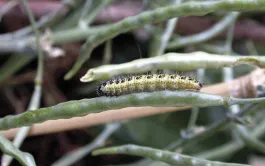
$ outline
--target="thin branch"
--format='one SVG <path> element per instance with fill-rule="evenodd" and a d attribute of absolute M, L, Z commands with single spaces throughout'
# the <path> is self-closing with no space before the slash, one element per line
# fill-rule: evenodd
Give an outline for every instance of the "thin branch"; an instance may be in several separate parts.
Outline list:
<path fill-rule="evenodd" d="M 188 133 L 189 131 L 193 131 L 191 130 L 195 127 L 196 123 L 199 113 L 199 108 L 195 107 L 193 107 L 191 111 L 191 115 L 188 123 L 187 129 Z M 198 69 L 197 72 L 197 76 L 199 81 L 202 82 L 203 82 L 205 73 L 205 69 Z"/>
<path fill-rule="evenodd" d="M 29 135 L 40 135 L 54 133 L 62 131 L 65 131 L 82 128 L 89 127 L 114 121 L 143 117 L 148 116 L 170 112 L 186 110 L 193 108 L 190 106 L 186 106 L 184 107 L 132 107 L 120 109 L 116 109 L 108 111 L 103 112 L 99 114 L 90 114 L 86 116 L 82 117 L 77 117 L 69 119 L 52 120 L 39 124 L 34 124 L 31 131 L 30 131 Z M 238 78 L 233 80 L 229 82 L 225 82 L 204 87 L 201 90 L 202 92 L 207 93 L 219 95 L 226 96 L 233 94 L 234 97 L 243 98 L 251 97 L 252 98 L 258 96 L 256 92 L 256 85 L 264 85 L 264 76 L 265 70 L 261 69 L 257 69 L 249 74 Z M 0 135 L 1 134 L 8 138 L 13 138 L 19 129 L 15 128 L 8 130 L 4 131 L 0 131 Z M 255 109 L 248 110 L 251 112 L 255 112 L 255 111 L 263 108 L 264 106 L 260 104 L 254 104 Z M 240 84 L 240 87 L 234 89 L 228 88 L 233 86 Z M 262 79 L 256 79 L 260 77 Z"/>
<path fill-rule="evenodd" d="M 201 153 L 194 155 L 200 158 L 213 159 L 222 158 L 227 157 L 232 155 L 243 148 L 244 146 L 244 142 L 242 141 L 232 141 L 230 142 L 225 144 L 217 147 L 211 150 L 209 150 L 206 152 Z M 262 121 L 262 122 L 256 126 L 253 132 L 251 132 L 251 136 L 255 138 L 262 137 L 260 136 L 264 135 L 265 125 L 265 121 Z"/>
<path fill-rule="evenodd" d="M 166 149 L 170 150 L 174 150 L 179 149 L 183 152 L 183 150 L 185 154 L 185 150 L 189 147 L 191 147 L 198 143 L 215 134 L 216 132 L 221 130 L 225 128 L 231 124 L 231 119 L 227 118 L 226 119 L 221 121 L 221 122 L 216 123 L 208 127 L 206 127 L 204 131 L 198 134 L 195 134 L 188 138 L 183 138 L 174 143 L 170 144 Z"/>
<path fill-rule="evenodd" d="M 223 159 L 228 157 L 234 154 L 243 148 L 244 148 L 245 144 L 243 141 L 237 140 L 236 141 L 232 141 L 220 146 L 202 153 L 201 153 L 194 155 L 201 158 L 212 159 Z M 251 137 L 251 139 L 256 139 L 264 135 L 265 125 L 265 121 L 260 121 L 262 122 L 255 127 L 253 132 L 247 133 L 243 133 L 245 136 L 245 134 L 249 136 L 246 137 Z M 254 104 L 252 108 L 248 106 L 241 111 L 243 112 L 238 114 L 240 114 L 240 116 L 247 114 L 251 114 L 251 113 L 261 109 L 264 108 L 264 103 L 259 103 L 261 104 L 255 105 Z"/>
<path fill-rule="evenodd" d="M 265 153 L 265 144 L 264 144 L 257 139 L 250 135 L 246 127 L 238 124 L 237 123 L 234 127 L 235 130 L 239 135 L 242 140 L 245 144 L 245 145 L 253 148 L 260 151 L 260 152 Z M 232 50 L 232 46 L 234 27 L 234 22 L 233 21 L 229 28 L 228 32 L 227 37 L 225 48 L 226 48 L 224 52 L 227 54 L 230 54 Z M 225 77 L 224 76 L 224 81 L 231 81 L 233 78 L 233 69 L 229 68 L 224 68 L 223 72 Z M 230 107 L 230 111 L 234 114 L 238 113 L 240 109 L 239 106 L 240 105 L 234 105 Z"/>
<path fill-rule="evenodd" d="M 245 146 L 250 147 L 263 153 L 264 155 L 265 153 L 265 144 L 260 141 L 254 137 L 250 135 L 250 134 L 246 128 L 245 126 L 240 125 L 236 125 L 236 131 L 239 135 L 245 145 Z"/>
<path fill-rule="evenodd" d="M 36 24 L 37 28 L 44 28 L 48 26 L 50 26 L 56 23 L 66 16 L 66 15 L 82 3 L 85 0 L 64 0 L 62 6 L 56 10 L 47 15 L 41 17 L 37 23 Z M 34 31 L 31 25 L 27 27 L 23 28 L 11 33 L 1 34 L 0 36 L 0 40 L 12 40 L 15 38 L 20 38 L 25 36 L 28 35 Z"/>
<path fill-rule="evenodd" d="M 106 64 L 104 65 L 109 64 L 110 64 L 112 59 L 112 40 L 110 40 L 106 42 L 104 49 L 103 64 Z"/>
<path fill-rule="evenodd" d="M 178 20 L 178 18 L 173 18 L 169 20 L 168 19 L 165 30 L 164 32 L 160 32 L 159 31 L 158 36 L 156 32 L 153 32 L 154 38 L 153 46 L 150 50 L 150 56 L 154 57 L 157 56 L 163 55 L 164 52 L 166 47 L 167 47 L 168 42 L 174 32 L 174 30 L 177 24 Z M 174 3 L 168 5 L 176 5 L 180 4 L 182 0 L 174 0 Z M 159 27 L 160 29 L 160 26 Z"/>
<path fill-rule="evenodd" d="M 255 9 L 264 9 L 265 2 L 262 0 L 251 0 L 247 1 L 237 0 L 232 1 L 228 0 L 223 0 L 221 1 L 194 2 L 184 3 L 180 5 L 177 5 L 169 7 L 162 7 L 152 11 L 143 12 L 143 13 L 136 16 L 129 17 L 119 22 L 112 24 L 108 26 L 103 30 L 94 33 L 87 39 L 85 44 L 82 47 L 80 51 L 80 55 L 78 59 L 70 71 L 65 75 L 65 79 L 69 79 L 72 78 L 84 63 L 85 61 L 89 59 L 91 54 L 95 47 L 101 44 L 105 41 L 117 36 L 118 35 L 127 32 L 136 28 L 141 27 L 147 24 L 155 22 L 160 22 L 171 18 L 183 16 L 196 15 L 204 15 L 212 12 L 223 11 L 232 11 L 237 10 L 241 11 Z M 59 40 L 55 38 L 51 39 Z"/>
<path fill-rule="evenodd" d="M 91 10 L 93 6 L 92 5 L 93 2 L 90 0 L 86 0 L 85 5 L 84 3 L 84 8 L 82 10 L 81 17 L 80 15 L 80 20 L 84 19 L 84 18 L 87 14 L 89 11 L 90 10 Z M 101 1 L 97 1 L 97 3 L 99 2 Z"/>
<path fill-rule="evenodd" d="M 207 127 L 201 132 L 197 134 L 192 135 L 191 137 L 183 138 L 182 138 L 177 141 L 172 143 L 164 149 L 166 150 L 175 151 L 182 151 L 180 152 L 184 154 L 186 153 L 186 149 L 189 149 L 193 147 L 201 141 L 202 141 L 217 133 L 219 131 L 229 127 L 232 123 L 230 122 L 234 122 L 241 118 L 241 117 L 251 113 L 252 112 L 264 107 L 264 103 L 260 103 L 256 105 L 252 104 L 244 107 L 241 112 L 238 113 L 232 116 L 228 116 L 223 120 Z M 155 163 L 153 162 L 148 159 L 144 159 L 136 163 L 136 165 L 147 165 L 148 163 L 152 163 L 151 165 Z M 238 150 L 239 149 L 235 146 L 235 149 L 233 148 L 231 146 L 232 151 L 230 152 L 234 152 L 234 149 Z M 234 144 L 237 145 L 243 142 L 239 141 L 240 142 L 233 141 L 235 142 Z M 223 153 L 218 156 L 226 155 L 226 153 Z M 261 127 L 258 131 L 263 131 Z M 233 144 L 228 144 L 230 145 L 228 147 L 232 145 L 234 148 Z M 216 157 L 219 154 L 215 154 Z M 208 154 L 212 154 L 207 152 L 206 152 Z M 215 158 L 210 158 L 213 159 L 217 159 Z M 248 111 L 251 110 L 253 111 Z"/>
<path fill-rule="evenodd" d="M 245 104 L 263 102 L 265 98 L 258 98 L 242 99 L 230 97 L 224 97 L 220 96 L 188 91 L 156 91 L 158 92 L 144 93 L 137 93 L 115 97 L 100 97 L 96 98 L 65 102 L 52 107 L 43 108 L 36 110 L 30 111 L 17 115 L 10 115 L 0 119 L 0 130 L 4 130 L 12 128 L 31 125 L 35 123 L 40 123 L 48 120 L 61 119 L 66 119 L 79 116 L 84 116 L 91 113 L 97 113 L 108 110 L 125 108 L 134 106 L 138 107 L 145 106 L 153 106 L 157 107 L 166 106 L 192 106 L 201 107 L 214 106 L 218 106 L 222 105 L 229 106 L 236 104 Z"/>
<path fill-rule="evenodd" d="M 82 29 L 78 27 L 72 29 L 62 30 L 51 35 L 51 42 L 55 44 L 60 44 L 68 42 L 79 41 L 88 38 L 85 48 L 90 51 L 81 51 L 87 54 L 80 56 L 81 60 L 76 65 L 71 73 L 65 78 L 70 78 L 79 68 L 85 60 L 89 58 L 90 54 L 95 47 L 107 40 L 108 40 L 118 35 L 126 32 L 143 26 L 146 24 L 154 23 L 164 21 L 175 17 L 195 15 L 202 15 L 207 14 L 212 12 L 225 11 L 236 11 L 234 10 L 243 11 L 256 10 L 260 9 L 263 10 L 264 2 L 263 0 L 251 0 L 247 1 L 237 0 L 232 1 L 228 0 L 223 0 L 221 1 L 195 2 L 182 3 L 182 5 L 167 7 L 163 7 L 153 11 L 144 12 L 136 16 L 133 16 L 126 18 L 119 22 L 112 24 L 104 26 L 104 28 L 88 29 Z M 12 52 L 18 49 L 22 49 L 27 46 L 34 46 L 35 36 L 30 36 L 24 39 L 22 43 L 14 40 L 3 43 L 5 46 L 0 46 L 1 50 L 2 48 L 6 51 Z M 91 44 L 91 48 L 86 47 Z M 24 44 L 23 48 L 20 48 L 23 46 L 20 44 Z"/>
<path fill-rule="evenodd" d="M 207 165 L 211 165 L 215 166 L 219 165 L 226 166 L 249 166 L 251 165 L 239 164 L 227 163 L 223 163 L 215 161 L 212 161 L 201 159 L 180 154 L 161 150 L 142 146 L 132 145 L 125 145 L 123 146 L 113 147 L 96 150 L 92 152 L 93 155 L 112 154 L 124 154 L 133 155 L 150 158 L 154 160 L 161 161 L 167 163 L 171 165 L 186 166 Z"/>
<path fill-rule="evenodd" d="M 211 39 L 213 38 L 225 30 L 230 24 L 236 20 L 239 15 L 239 13 L 237 12 L 232 12 L 228 14 L 224 17 L 224 18 L 213 26 L 213 27 L 198 34 L 193 35 L 185 37 L 180 37 L 175 40 L 172 41 L 168 44 L 167 49 L 173 49 L 186 46 L 189 45 L 197 44 L 201 44 L 201 43 Z"/>
<path fill-rule="evenodd" d="M 105 0 L 93 1 L 92 3 L 97 3 L 92 5 L 91 2 L 90 1 L 92 0 L 88 0 L 85 5 L 86 7 L 83 10 L 82 17 L 80 19 L 80 23 L 86 27 L 92 23 L 92 22 L 96 17 L 99 13 L 100 12 L 114 1 L 115 0 Z M 90 8 L 86 6 L 88 6 L 92 7 Z"/>
<path fill-rule="evenodd" d="M 30 8 L 29 7 L 28 2 L 25 0 L 21 0 L 21 4 L 22 4 L 24 8 L 27 12 L 30 22 L 35 33 L 37 46 L 38 56 L 38 63 L 37 74 L 35 80 L 35 86 L 33 94 L 29 105 L 28 110 L 35 110 L 39 108 L 41 96 L 42 82 L 43 73 L 44 63 L 44 57 L 41 46 L 40 39 L 40 35 L 38 30 L 36 24 L 33 14 Z M 17 134 L 13 142 L 15 147 L 17 147 L 19 148 L 27 136 L 30 130 L 30 127 L 22 127 Z M 3 155 L 2 160 L 2 165 L 4 166 L 9 166 L 12 160 L 12 157 L 5 155 Z"/>
<path fill-rule="evenodd" d="M 108 79 L 114 76 L 125 74 L 129 74 L 133 71 L 135 73 L 143 73 L 151 70 L 162 69 L 173 69 L 179 71 L 188 71 L 197 69 L 202 68 L 211 68 L 226 67 L 230 67 L 241 64 L 247 64 L 256 65 L 260 67 L 265 67 L 265 57 L 259 56 L 226 56 L 214 54 L 210 54 L 203 52 L 194 52 L 192 53 L 168 53 L 162 56 L 155 57 L 136 60 L 129 62 L 121 64 L 115 65 L 109 65 L 101 66 L 94 68 L 88 70 L 88 71 L 81 79 L 82 82 L 90 82 L 96 80 Z"/>
<path fill-rule="evenodd" d="M 114 132 L 118 130 L 121 124 L 119 123 L 112 123 L 106 125 L 104 130 L 89 144 L 88 144 L 69 153 L 65 155 L 61 158 L 52 164 L 52 166 L 68 166 L 73 164 L 84 157 L 85 156 L 95 149 L 104 146 L 104 145 L 106 141 Z"/>
<path fill-rule="evenodd" d="M 193 107 L 191 111 L 191 115 L 189 120 L 187 128 L 187 132 L 193 131 L 191 130 L 195 127 L 196 123 L 199 113 L 199 109 L 197 107 Z"/>
<path fill-rule="evenodd" d="M 26 0 L 21 0 L 21 2 L 23 6 L 27 12 L 30 22 L 32 26 L 32 28 L 35 34 L 35 37 L 38 55 L 38 62 L 37 75 L 35 80 L 35 84 L 37 84 L 41 85 L 42 83 L 43 71 L 44 65 L 43 58 L 44 60 L 44 55 L 42 49 L 40 38 L 40 33 L 36 24 L 36 22 L 34 18 L 33 14 Z"/>
<path fill-rule="evenodd" d="M 23 152 L 18 149 L 8 140 L 2 136 L 0 134 L 0 148 L 3 153 L 11 156 L 17 159 L 20 164 L 24 166 L 36 166 L 34 159 L 31 154 Z"/>

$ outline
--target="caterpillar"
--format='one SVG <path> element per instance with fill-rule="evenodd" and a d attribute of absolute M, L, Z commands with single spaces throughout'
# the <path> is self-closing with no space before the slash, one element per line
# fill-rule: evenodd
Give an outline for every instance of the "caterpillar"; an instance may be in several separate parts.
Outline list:
<path fill-rule="evenodd" d="M 176 91 L 177 90 L 183 90 L 198 91 L 202 88 L 202 84 L 196 80 L 192 78 L 187 76 L 183 76 L 176 74 L 165 74 L 161 73 L 155 74 L 151 74 L 149 71 L 148 74 L 123 76 L 115 77 L 110 80 L 102 82 L 102 84 L 97 88 L 97 92 L 99 96 L 118 96 L 131 93 L 144 92 L 148 92 L 166 90 Z"/>

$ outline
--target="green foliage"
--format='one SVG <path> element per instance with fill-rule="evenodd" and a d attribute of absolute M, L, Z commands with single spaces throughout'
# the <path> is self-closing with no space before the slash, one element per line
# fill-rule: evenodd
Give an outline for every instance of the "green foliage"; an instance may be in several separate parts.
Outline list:
<path fill-rule="evenodd" d="M 250 166 L 248 165 L 242 164 L 224 163 L 213 161 L 206 160 L 192 157 L 180 154 L 167 151 L 163 151 L 158 149 L 150 148 L 141 146 L 131 145 L 125 145 L 123 146 L 107 148 L 96 150 L 92 153 L 93 155 L 112 154 L 125 154 L 141 156 L 150 158 L 155 160 L 162 161 L 171 165 L 186 166 L 199 166 L 197 165 L 204 166 L 208 165 L 217 166 Z"/>
<path fill-rule="evenodd" d="M 24 113 L 17 115 L 10 115 L 0 119 L 0 130 L 4 130 L 16 127 L 21 127 L 43 122 L 47 120 L 55 119 L 70 118 L 77 116 L 82 116 L 86 115 L 90 113 L 96 113 L 104 111 L 111 109 L 120 109 L 125 107 L 140 106 L 154 106 L 158 107 L 167 106 L 194 106 L 198 107 L 217 106 L 222 105 L 226 106 L 230 106 L 236 104 L 256 103 L 261 102 L 265 100 L 265 98 L 242 99 L 230 97 L 224 97 L 216 95 L 212 95 L 204 93 L 188 91 L 156 91 L 158 92 L 144 93 L 137 93 L 115 97 L 101 97 L 89 99 L 85 99 L 77 101 L 71 101 L 59 104 L 55 106 L 43 108 L 35 110 L 30 110 Z"/>
<path fill-rule="evenodd" d="M 23 152 L 18 149 L 8 140 L 2 136 L 0 134 L 0 147 L 1 151 L 8 155 L 9 155 L 17 159 L 21 165 L 26 166 L 36 166 L 34 159 L 31 154 Z"/>
<path fill-rule="evenodd" d="M 190 112 L 175 112 L 123 122 L 122 127 L 118 124 L 108 124 L 102 132 L 96 137 L 94 141 L 64 156 L 52 165 L 68 165 L 74 163 L 96 148 L 103 146 L 112 133 L 116 131 L 114 144 L 129 143 L 137 143 L 143 146 L 128 145 L 97 150 L 92 154 L 126 154 L 149 158 L 154 160 L 145 159 L 132 165 L 190 165 L 217 166 L 222 165 L 243 166 L 243 164 L 231 164 L 209 160 L 227 160 L 236 161 L 234 155 L 245 147 L 265 154 L 265 144 L 257 138 L 264 135 L 265 126 L 263 110 L 265 97 L 247 99 L 243 99 L 213 95 L 198 92 L 182 91 L 175 92 L 167 91 L 144 93 L 137 93 L 116 97 L 101 97 L 70 101 L 53 106 L 38 109 L 41 98 L 42 75 L 45 70 L 42 57 L 42 43 L 61 44 L 78 41 L 86 40 L 80 50 L 80 55 L 69 72 L 65 75 L 65 79 L 70 79 L 77 73 L 84 63 L 90 60 L 92 52 L 101 44 L 108 41 L 108 58 L 112 58 L 112 40 L 119 35 L 143 27 L 155 37 L 154 44 L 148 54 L 155 57 L 135 60 L 131 62 L 98 66 L 94 68 L 90 66 L 86 75 L 80 79 L 84 82 L 89 82 L 107 79 L 117 75 L 133 73 L 140 73 L 156 69 L 176 69 L 180 71 L 188 71 L 204 68 L 206 73 L 202 81 L 207 84 L 224 81 L 221 76 L 228 76 L 230 71 L 230 81 L 234 76 L 238 76 L 248 73 L 256 66 L 264 68 L 265 64 L 264 56 L 253 56 L 258 53 L 264 53 L 263 45 L 256 48 L 252 41 L 248 41 L 245 46 L 252 56 L 242 56 L 233 51 L 232 46 L 234 23 L 240 15 L 239 11 L 264 10 L 265 0 L 230 0 L 186 2 L 179 5 L 180 1 L 145 1 L 144 11 L 140 14 L 126 18 L 118 22 L 97 26 L 91 24 L 99 13 L 114 1 L 110 0 L 89 1 L 79 0 L 67 0 L 57 11 L 42 18 L 36 24 L 30 9 L 26 4 L 26 0 L 21 0 L 28 15 L 32 25 L 1 37 L 0 52 L 14 52 L 0 68 L 0 84 L 8 82 L 8 78 L 25 66 L 35 58 L 28 50 L 38 52 L 39 56 L 38 67 L 35 83 L 35 88 L 28 111 L 17 115 L 10 115 L 0 119 L 0 131 L 17 127 L 28 126 L 49 120 L 66 119 L 109 110 L 130 107 L 152 106 L 157 107 L 180 106 L 192 106 L 200 109 L 199 115 L 190 123 Z M 167 23 L 166 28 L 161 24 L 157 24 L 177 17 L 196 16 L 202 16 L 218 11 L 218 17 L 225 12 L 229 12 L 219 21 L 210 28 L 200 33 L 188 36 L 171 35 L 177 23 L 176 18 L 174 24 Z M 22 152 L 15 146 L 20 146 L 16 143 L 11 143 L 0 135 L 0 148 L 6 154 L 15 158 L 23 165 L 36 165 L 33 158 L 30 154 Z M 195 48 L 187 46 L 195 46 L 205 51 L 216 53 L 211 55 L 205 52 L 181 53 L 170 53 L 160 56 L 166 47 L 170 49 L 183 48 Z M 122 57 L 115 57 L 119 63 L 139 56 L 131 52 L 131 44 L 118 45 L 118 47 L 125 47 Z M 202 44 L 225 32 L 225 28 L 229 28 L 227 39 L 212 43 Z M 229 114 L 234 110 L 228 106 L 239 104 L 249 104 L 247 109 L 243 109 L 238 113 Z M 15 139 L 22 143 L 30 128 Z M 219 68 L 235 66 L 235 70 L 229 69 L 221 73 Z M 39 34 L 47 28 L 53 30 L 51 34 Z M 249 116 L 256 123 L 251 126 L 246 122 Z M 86 95 L 96 86 L 89 84 L 90 90 L 86 91 L 80 90 Z M 172 30 L 164 41 L 166 31 L 162 30 L 168 28 Z M 252 152 L 248 151 L 241 162 L 247 162 L 245 156 Z M 9 166 L 9 162 L 2 158 L 2 162 Z M 71 88 L 78 88 L 75 83 Z M 148 146 L 161 149 L 146 148 Z M 110 63 L 109 59 L 104 63 Z M 228 53 L 232 55 L 223 56 Z M 23 132 L 23 128 L 19 131 Z"/>

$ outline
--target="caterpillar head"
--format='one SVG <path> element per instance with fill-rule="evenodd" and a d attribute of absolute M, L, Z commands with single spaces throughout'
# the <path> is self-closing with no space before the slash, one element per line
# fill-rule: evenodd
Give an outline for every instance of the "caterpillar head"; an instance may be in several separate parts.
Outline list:
<path fill-rule="evenodd" d="M 97 88 L 96 92 L 97 91 L 98 96 L 104 96 L 105 94 L 103 91 L 104 87 L 106 86 L 106 82 L 104 82 Z"/>

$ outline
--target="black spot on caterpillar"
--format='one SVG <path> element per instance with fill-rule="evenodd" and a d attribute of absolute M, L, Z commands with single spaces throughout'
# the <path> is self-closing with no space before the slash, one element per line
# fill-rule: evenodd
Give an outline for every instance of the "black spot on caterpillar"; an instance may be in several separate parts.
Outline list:
<path fill-rule="evenodd" d="M 97 91 L 99 96 L 118 96 L 131 93 L 142 92 L 148 92 L 165 90 L 169 90 L 174 91 L 181 90 L 198 91 L 202 88 L 202 84 L 196 80 L 190 77 L 186 76 L 181 76 L 177 74 L 163 74 L 160 72 L 155 73 L 157 74 L 151 74 L 149 71 L 148 73 L 140 75 L 136 75 L 122 76 L 112 78 L 111 80 L 105 81 L 98 87 Z"/>

